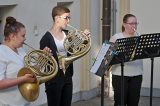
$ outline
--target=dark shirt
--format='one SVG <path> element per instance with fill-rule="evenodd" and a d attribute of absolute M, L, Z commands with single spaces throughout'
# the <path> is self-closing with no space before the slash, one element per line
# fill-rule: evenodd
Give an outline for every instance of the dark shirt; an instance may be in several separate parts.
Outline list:
<path fill-rule="evenodd" d="M 40 49 L 42 49 L 46 47 L 46 46 L 50 48 L 52 51 L 53 56 L 57 62 L 58 64 L 58 60 L 57 51 L 58 51 L 57 47 L 55 43 L 54 37 L 52 36 L 50 32 L 46 32 L 45 34 L 40 41 Z M 50 80 L 45 83 L 47 84 L 54 83 L 58 83 L 66 81 L 71 81 L 71 79 L 73 75 L 73 65 L 72 62 L 66 70 L 65 74 L 64 75 L 62 68 L 61 70 L 58 65 L 58 71 L 58 72 L 56 76 Z"/>

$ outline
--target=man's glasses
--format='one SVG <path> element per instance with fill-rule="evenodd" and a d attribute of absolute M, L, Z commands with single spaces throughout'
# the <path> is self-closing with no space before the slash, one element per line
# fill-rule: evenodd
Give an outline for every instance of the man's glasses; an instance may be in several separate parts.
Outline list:
<path fill-rule="evenodd" d="M 136 25 L 136 27 L 139 23 L 125 23 L 131 25 L 133 25 L 131 26 Z"/>
<path fill-rule="evenodd" d="M 72 18 L 69 16 L 61 16 L 59 17 L 67 20 L 70 20 Z"/>

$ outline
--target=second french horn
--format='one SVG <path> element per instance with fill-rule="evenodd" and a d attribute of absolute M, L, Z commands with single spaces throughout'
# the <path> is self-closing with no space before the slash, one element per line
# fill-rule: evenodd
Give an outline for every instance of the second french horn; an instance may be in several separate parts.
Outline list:
<path fill-rule="evenodd" d="M 70 25 L 67 25 L 73 29 L 75 30 L 70 30 L 64 41 L 64 47 L 66 51 L 71 55 L 66 57 L 60 55 L 59 53 L 58 56 L 60 67 L 63 71 L 65 74 L 66 68 L 67 68 L 69 64 L 83 56 L 88 53 L 91 47 L 91 40 L 90 36 L 85 35 L 83 32 L 77 29 Z"/>

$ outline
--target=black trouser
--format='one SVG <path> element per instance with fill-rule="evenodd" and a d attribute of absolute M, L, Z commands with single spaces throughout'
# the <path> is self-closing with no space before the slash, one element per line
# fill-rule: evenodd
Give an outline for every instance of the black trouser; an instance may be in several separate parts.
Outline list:
<path fill-rule="evenodd" d="M 141 86 L 142 80 L 142 75 L 138 75 L 140 76 L 128 77 L 124 76 L 124 106 L 138 106 L 140 95 Z M 115 103 L 114 106 L 121 106 L 121 76 L 113 75 L 112 76 L 112 84 L 114 91 L 114 99 Z"/>
<path fill-rule="evenodd" d="M 46 95 L 47 93 L 47 98 L 48 106 L 71 106 L 72 94 L 73 87 L 72 80 L 70 80 L 70 81 L 58 83 L 54 83 L 48 86 L 47 85 Z"/>

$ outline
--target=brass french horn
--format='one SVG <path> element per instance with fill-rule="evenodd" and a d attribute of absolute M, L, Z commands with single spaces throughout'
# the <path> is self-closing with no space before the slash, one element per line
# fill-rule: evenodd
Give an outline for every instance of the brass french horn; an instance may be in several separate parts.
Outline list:
<path fill-rule="evenodd" d="M 63 46 L 64 44 L 64 49 L 71 55 L 67 57 L 63 56 L 62 57 L 59 53 L 58 55 L 59 65 L 61 69 L 62 69 L 65 74 L 66 70 L 66 69 L 69 65 L 69 64 L 83 56 L 88 53 L 91 47 L 91 40 L 90 36 L 85 35 L 82 31 L 79 30 L 68 24 L 68 26 L 72 28 L 73 29 L 75 30 L 70 30 L 68 33 L 68 34 L 64 40 Z"/>
<path fill-rule="evenodd" d="M 39 94 L 39 85 L 51 79 L 57 74 L 58 70 L 58 66 L 56 61 L 49 53 L 45 52 L 42 50 L 36 50 L 30 46 L 28 44 L 24 43 L 26 45 L 33 49 L 32 51 L 28 52 L 24 58 L 25 65 L 26 66 L 19 70 L 19 71 L 17 75 L 19 78 L 19 76 L 23 76 L 27 73 L 33 74 L 36 78 L 36 82 L 32 83 L 23 83 L 18 85 L 19 90 L 21 94 L 24 98 L 25 99 L 30 102 L 34 101 L 38 98 Z"/>

